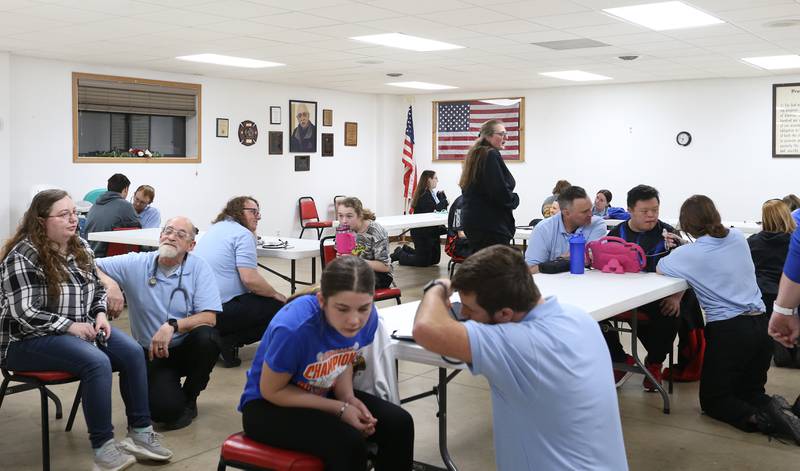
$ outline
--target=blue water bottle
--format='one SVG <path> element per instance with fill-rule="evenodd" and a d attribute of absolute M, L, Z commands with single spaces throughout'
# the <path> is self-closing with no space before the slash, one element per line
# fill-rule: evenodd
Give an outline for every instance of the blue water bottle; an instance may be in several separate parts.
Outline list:
<path fill-rule="evenodd" d="M 570 273 L 575 274 L 583 274 L 585 267 L 585 239 L 582 233 L 574 234 L 570 239 Z"/>

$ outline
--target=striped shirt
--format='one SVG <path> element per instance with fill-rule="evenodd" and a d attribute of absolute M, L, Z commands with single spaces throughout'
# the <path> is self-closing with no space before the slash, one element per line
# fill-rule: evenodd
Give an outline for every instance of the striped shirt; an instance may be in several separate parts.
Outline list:
<path fill-rule="evenodd" d="M 92 271 L 88 272 L 79 268 L 73 255 L 68 256 L 65 261 L 67 279 L 60 283 L 60 295 L 54 299 L 49 299 L 45 273 L 39 263 L 39 252 L 27 237 L 12 248 L 0 265 L 0 365 L 5 366 L 7 350 L 10 343 L 30 338 L 65 334 L 73 322 L 93 322 L 97 315 L 106 311 L 106 291 L 97 276 L 93 259 L 94 255 L 86 242 L 81 240 L 84 248 L 92 259 Z"/>

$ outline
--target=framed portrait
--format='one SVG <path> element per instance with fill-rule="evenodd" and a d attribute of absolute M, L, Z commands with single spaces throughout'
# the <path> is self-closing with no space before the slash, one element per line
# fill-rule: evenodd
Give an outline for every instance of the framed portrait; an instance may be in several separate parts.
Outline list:
<path fill-rule="evenodd" d="M 229 138 L 229 119 L 225 118 L 216 118 L 216 137 L 221 138 Z"/>
<path fill-rule="evenodd" d="M 270 111 L 270 124 L 273 125 L 280 125 L 281 123 L 281 108 L 278 106 L 271 106 L 269 107 Z"/>
<path fill-rule="evenodd" d="M 506 131 L 506 141 L 504 149 L 500 151 L 504 162 L 524 162 L 524 97 L 506 98 L 496 98 L 452 101 L 434 101 L 432 113 L 432 151 L 433 161 L 445 162 L 449 161 L 460 162 L 464 161 L 467 151 L 477 138 L 482 124 L 489 120 L 496 119 L 502 122 Z"/>
<path fill-rule="evenodd" d="M 323 112 L 323 126 L 332 126 L 333 120 L 333 111 L 329 109 L 324 109 Z"/>
<path fill-rule="evenodd" d="M 321 136 L 322 136 L 321 155 L 323 157 L 334 157 L 334 135 L 331 133 L 322 133 Z"/>
<path fill-rule="evenodd" d="M 283 131 L 269 131 L 268 136 L 268 155 L 283 155 Z"/>
<path fill-rule="evenodd" d="M 289 127 L 290 139 L 289 152 L 310 153 L 317 153 L 317 102 L 294 100 L 289 100 L 289 110 L 290 114 Z"/>
<path fill-rule="evenodd" d="M 306 171 L 310 171 L 310 155 L 295 155 L 295 172 Z"/>
<path fill-rule="evenodd" d="M 344 122 L 344 146 L 357 146 L 357 134 L 358 124 L 355 122 Z"/>
<path fill-rule="evenodd" d="M 789 83 L 787 84 L 773 84 L 773 105 L 772 128 L 772 157 L 800 157 L 800 83 Z"/>

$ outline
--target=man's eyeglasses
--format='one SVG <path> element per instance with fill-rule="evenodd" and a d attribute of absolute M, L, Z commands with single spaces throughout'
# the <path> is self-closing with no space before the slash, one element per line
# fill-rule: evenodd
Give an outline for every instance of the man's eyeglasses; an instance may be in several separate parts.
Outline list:
<path fill-rule="evenodd" d="M 167 236 L 175 234 L 178 239 L 186 241 L 191 239 L 195 236 L 183 230 L 177 230 L 171 226 L 167 226 L 162 229 L 161 234 Z"/>
<path fill-rule="evenodd" d="M 254 216 L 259 217 L 260 215 L 260 210 L 257 208 L 243 208 L 243 211 L 248 211 L 252 212 Z"/>
<path fill-rule="evenodd" d="M 77 210 L 71 210 L 73 211 L 65 210 L 53 215 L 49 215 L 45 217 L 50 218 L 60 218 L 67 221 L 73 218 L 77 219 L 78 218 L 78 214 Z"/>
<path fill-rule="evenodd" d="M 140 206 L 146 208 L 151 204 L 151 202 L 134 197 L 134 198 L 131 199 L 132 204 Z"/>
<path fill-rule="evenodd" d="M 301 112 L 296 115 L 297 118 L 299 119 L 303 117 L 308 117 L 309 115 L 309 113 Z"/>

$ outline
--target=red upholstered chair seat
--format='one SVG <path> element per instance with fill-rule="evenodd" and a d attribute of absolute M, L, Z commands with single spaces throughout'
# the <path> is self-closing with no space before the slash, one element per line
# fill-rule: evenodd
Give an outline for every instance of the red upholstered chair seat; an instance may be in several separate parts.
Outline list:
<path fill-rule="evenodd" d="M 293 451 L 279 449 L 252 440 L 244 436 L 243 431 L 227 437 L 221 448 L 221 461 L 230 466 L 245 465 L 252 467 L 278 471 L 324 471 L 323 462 L 317 457 Z"/>
<path fill-rule="evenodd" d="M 13 371 L 12 374 L 16 376 L 28 377 L 29 378 L 36 379 L 42 382 L 47 383 L 67 381 L 75 378 L 72 374 L 60 371 Z"/>
<path fill-rule="evenodd" d="M 388 299 L 399 298 L 401 295 L 401 290 L 398 288 L 385 288 L 383 289 L 376 289 L 373 299 L 377 301 Z"/>
<path fill-rule="evenodd" d="M 308 222 L 304 222 L 305 227 L 310 228 L 323 228 L 332 227 L 332 221 L 306 221 Z"/>

